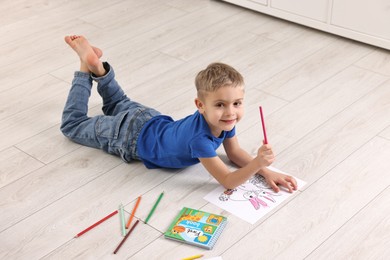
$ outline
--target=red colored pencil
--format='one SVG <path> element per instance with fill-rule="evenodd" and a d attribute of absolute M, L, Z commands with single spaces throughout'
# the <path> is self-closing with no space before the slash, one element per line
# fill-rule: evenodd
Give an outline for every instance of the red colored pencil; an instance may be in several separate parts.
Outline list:
<path fill-rule="evenodd" d="M 264 144 L 268 144 L 268 142 L 267 138 L 265 125 L 264 118 L 262 110 L 262 108 L 260 105 L 259 108 L 260 114 L 262 126 L 264 139 Z"/>
<path fill-rule="evenodd" d="M 135 205 L 132 212 L 126 225 L 126 229 L 128 229 L 134 216 L 135 212 L 137 209 L 141 199 L 141 196 L 139 196 Z"/>
<path fill-rule="evenodd" d="M 75 238 L 79 237 L 93 228 L 105 221 L 113 216 L 118 213 L 118 210 L 117 210 L 113 212 L 107 216 L 97 222 L 81 232 L 76 235 Z"/>
<path fill-rule="evenodd" d="M 133 225 L 129 231 L 117 247 L 113 253 L 116 254 L 119 250 L 123 244 L 129 236 L 130 234 L 134 229 L 139 222 L 139 220 L 137 220 L 134 225 Z"/>

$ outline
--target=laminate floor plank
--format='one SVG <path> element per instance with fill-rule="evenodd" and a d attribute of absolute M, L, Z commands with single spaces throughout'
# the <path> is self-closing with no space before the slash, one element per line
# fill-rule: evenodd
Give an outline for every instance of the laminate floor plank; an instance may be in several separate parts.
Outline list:
<path fill-rule="evenodd" d="M 10 147 L 1 151 L 0 152 L 0 165 L 2 165 L 0 172 L 0 189 L 19 179 L 44 166 L 45 165 L 41 162 L 28 155 L 22 151 L 14 147 Z"/>
<path fill-rule="evenodd" d="M 338 230 L 327 240 L 306 258 L 309 259 L 327 259 L 331 258 L 338 259 L 382 259 L 390 254 L 390 250 L 387 243 L 390 231 L 390 225 L 388 217 L 390 213 L 390 204 L 385 202 L 390 201 L 390 187 L 388 187 L 374 199 L 364 208 L 354 216 L 343 226 Z"/>
<path fill-rule="evenodd" d="M 32 157 L 46 164 L 48 164 L 80 148 L 81 147 L 79 144 L 72 142 L 61 133 L 59 123 L 48 129 L 38 133 L 23 141 L 14 146 L 30 155 Z"/>
<path fill-rule="evenodd" d="M 84 147 L 42 168 L 40 168 L 20 179 L 0 189 L 1 205 L 2 213 L 0 217 L 0 230 L 3 231 L 16 226 L 23 220 L 70 193 L 122 163 L 118 158 L 103 153 L 98 150 Z M 23 228 L 25 226 L 18 226 Z"/>
<path fill-rule="evenodd" d="M 340 113 L 336 115 L 292 145 L 280 154 L 280 159 L 275 162 L 276 167 L 283 169 L 291 174 L 301 178 L 309 182 L 314 182 L 344 160 L 363 145 L 379 134 L 390 122 L 389 114 L 390 110 L 388 101 L 390 98 L 390 82 L 386 81 L 378 87 Z"/>
<path fill-rule="evenodd" d="M 43 34 L 50 32 L 54 34 L 59 28 L 66 27 L 69 23 L 88 14 L 107 7 L 119 1 L 103 2 L 96 5 L 94 1 L 89 0 L 77 1 L 45 1 L 46 3 L 35 3 L 33 4 L 29 1 L 24 1 L 22 2 L 19 1 L 19 5 L 14 7 L 9 10 L 2 12 L 5 17 L 16 15 L 15 17 L 4 20 L 6 24 L 0 23 L 0 34 L 8 36 L 0 38 L 0 46 L 5 43 L 8 43 L 29 36 L 33 36 L 39 34 Z M 51 2 L 54 4 L 47 4 L 47 2 Z M 41 6 L 45 6 L 45 8 L 41 8 Z M 54 38 L 52 40 L 53 43 Z"/>
<path fill-rule="evenodd" d="M 356 65 L 366 69 L 372 71 L 383 74 L 383 75 L 390 76 L 390 55 L 389 51 L 381 49 L 377 49 L 377 50 L 369 55 L 368 55 L 363 59 L 356 63 Z"/>
<path fill-rule="evenodd" d="M 324 82 L 346 68 L 373 51 L 374 48 L 371 49 L 362 44 L 360 45 L 353 42 L 345 41 L 344 39 L 340 39 L 333 42 L 327 46 L 285 70 L 277 74 L 273 77 L 260 85 L 258 88 L 266 92 L 286 100 L 292 101 Z"/>
<path fill-rule="evenodd" d="M 246 60 L 247 68 L 242 69 L 242 73 L 249 76 L 246 77 L 246 84 L 255 86 L 269 79 L 289 67 L 292 66 L 301 60 L 311 55 L 330 44 L 335 39 L 309 29 L 305 29 L 303 32 L 292 37 L 287 41 L 283 41 L 262 52 L 257 55 L 253 55 L 251 58 Z"/>
<path fill-rule="evenodd" d="M 63 92 L 67 92 L 64 87 L 65 84 L 57 79 L 47 75 L 34 79 L 29 82 L 19 85 L 16 87 L 4 91 L 0 97 L 0 121 L 8 118 L 14 115 L 31 109 L 31 108 L 62 94 L 62 96 L 67 95 Z"/>
<path fill-rule="evenodd" d="M 64 4 L 64 1 L 47 1 L 39 0 L 32 3 L 26 0 L 17 0 L 10 2 L 4 2 L 0 7 L 0 11 L 2 14 L 2 18 L 0 26 L 11 24 L 19 21 L 28 19 L 31 17 L 51 11 L 57 7 Z"/>
<path fill-rule="evenodd" d="M 380 133 L 380 137 L 381 136 L 388 139 L 389 141 L 390 139 L 390 126 L 388 127 Z"/>
<path fill-rule="evenodd" d="M 197 33 L 166 46 L 166 47 L 159 49 L 162 52 L 181 59 L 181 60 L 188 61 L 202 54 L 206 53 L 208 54 L 213 52 L 217 49 L 222 47 L 226 42 L 235 41 L 239 43 L 236 38 L 248 32 L 252 29 L 257 27 L 261 27 L 267 20 L 257 16 L 250 12 L 240 12 L 220 22 L 202 30 Z"/>

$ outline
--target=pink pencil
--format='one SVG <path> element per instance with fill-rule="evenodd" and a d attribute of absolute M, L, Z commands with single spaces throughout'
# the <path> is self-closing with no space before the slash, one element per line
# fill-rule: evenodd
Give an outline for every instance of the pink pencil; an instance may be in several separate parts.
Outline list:
<path fill-rule="evenodd" d="M 79 237 L 93 228 L 105 221 L 111 217 L 118 213 L 118 210 L 117 210 L 113 212 L 99 221 L 92 225 L 76 235 L 75 238 Z"/>
<path fill-rule="evenodd" d="M 268 144 L 268 142 L 267 138 L 265 125 L 264 118 L 262 110 L 262 108 L 260 105 L 259 108 L 260 114 L 262 126 L 264 139 L 264 144 Z"/>

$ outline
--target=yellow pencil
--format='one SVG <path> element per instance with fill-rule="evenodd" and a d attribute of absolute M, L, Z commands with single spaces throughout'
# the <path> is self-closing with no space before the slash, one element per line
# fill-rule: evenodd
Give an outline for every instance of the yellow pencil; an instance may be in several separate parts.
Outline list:
<path fill-rule="evenodd" d="M 190 260 L 197 259 L 203 257 L 203 254 L 200 254 L 196 255 L 184 258 L 181 260 Z"/>

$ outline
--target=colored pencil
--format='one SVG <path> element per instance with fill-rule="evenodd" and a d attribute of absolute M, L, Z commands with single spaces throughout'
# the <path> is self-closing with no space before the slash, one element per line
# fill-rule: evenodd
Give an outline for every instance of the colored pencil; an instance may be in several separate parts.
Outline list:
<path fill-rule="evenodd" d="M 260 114 L 262 126 L 264 139 L 264 144 L 268 144 L 267 136 L 266 131 L 265 123 L 263 113 L 262 108 L 260 105 L 259 108 Z"/>
<path fill-rule="evenodd" d="M 132 212 L 130 216 L 126 225 L 126 229 L 128 229 L 134 216 L 140 202 L 141 198 L 141 196 L 139 196 L 134 207 Z"/>
<path fill-rule="evenodd" d="M 116 254 L 119 250 L 123 244 L 132 232 L 139 222 L 139 220 L 137 220 L 133 226 L 131 228 L 124 238 L 122 240 L 113 253 Z"/>
<path fill-rule="evenodd" d="M 198 254 L 200 255 L 196 255 L 184 258 L 181 260 L 190 260 L 197 259 L 203 257 L 203 254 Z"/>
<path fill-rule="evenodd" d="M 76 235 L 75 238 L 79 237 L 93 228 L 105 221 L 113 216 L 118 213 L 118 210 L 117 210 L 113 212 L 107 216 L 97 222 L 84 230 Z"/>
<path fill-rule="evenodd" d="M 147 223 L 154 212 L 156 208 L 164 194 L 164 192 L 162 192 L 159 196 L 157 200 L 151 210 L 145 221 L 145 224 L 147 224 Z"/>
<path fill-rule="evenodd" d="M 121 226 L 122 236 L 126 236 L 126 232 L 125 223 L 124 211 L 123 204 L 120 204 L 119 209 L 120 214 L 120 218 Z"/>

